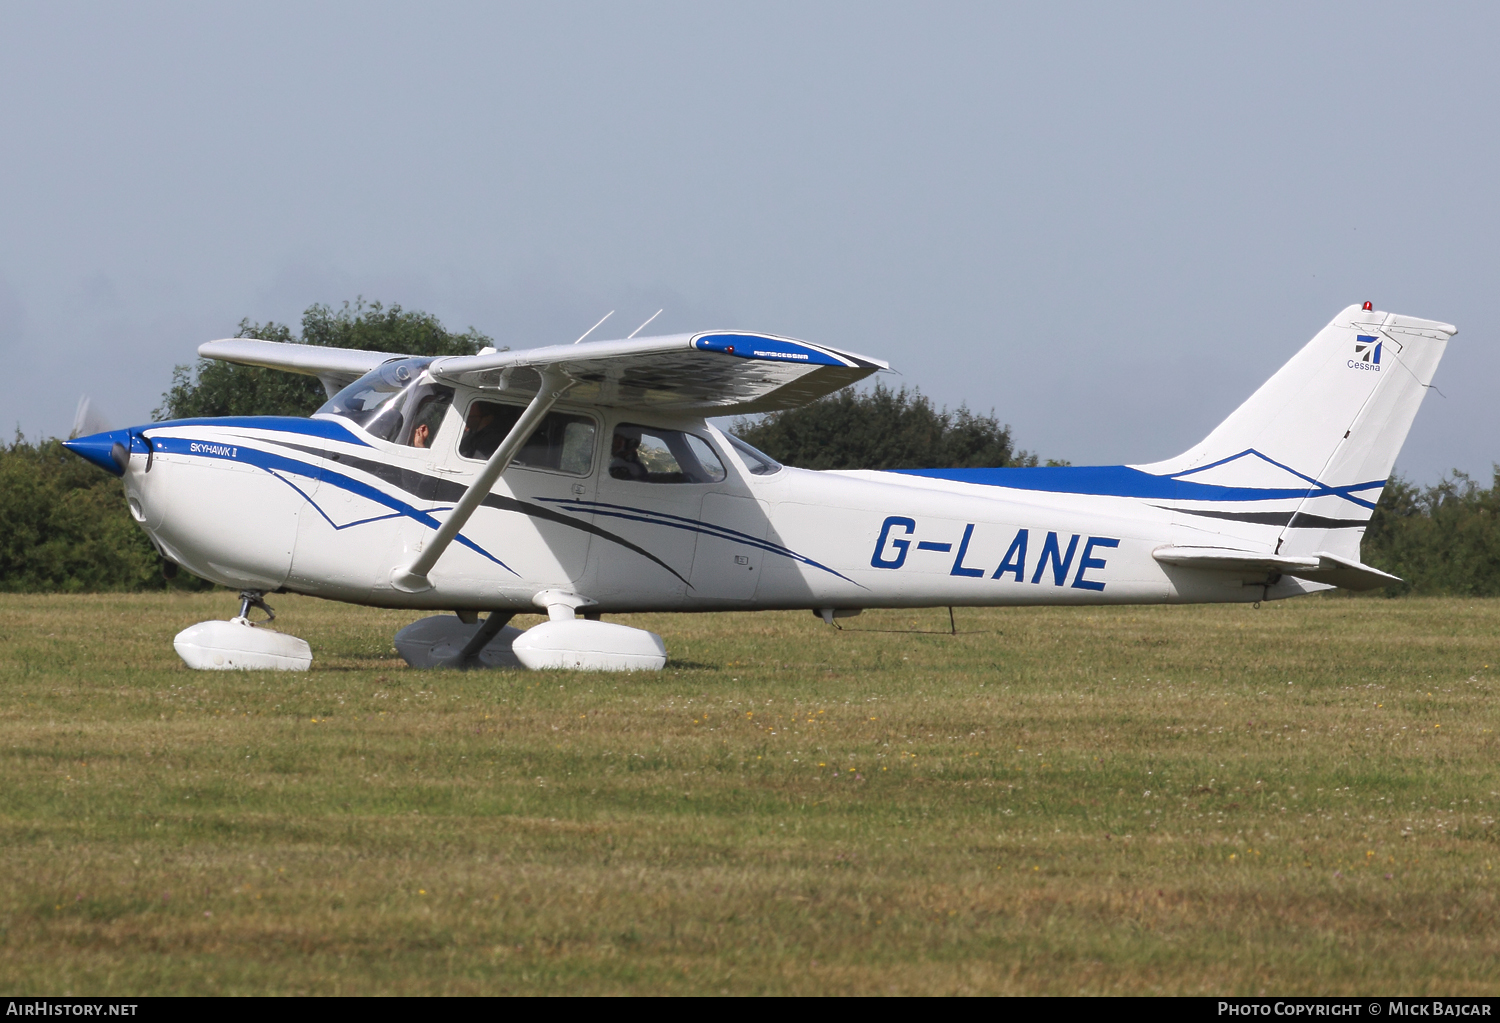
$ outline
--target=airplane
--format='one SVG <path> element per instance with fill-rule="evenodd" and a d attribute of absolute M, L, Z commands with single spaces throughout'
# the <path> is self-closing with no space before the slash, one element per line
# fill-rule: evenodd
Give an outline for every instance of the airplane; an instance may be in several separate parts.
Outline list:
<path fill-rule="evenodd" d="M 317 376 L 329 399 L 313 416 L 177 419 L 70 439 L 67 448 L 122 478 L 129 510 L 166 562 L 240 592 L 240 614 L 183 630 L 173 645 L 193 669 L 308 669 L 312 651 L 302 639 L 266 628 L 266 594 L 291 592 L 368 606 L 435 612 L 398 632 L 395 647 L 412 666 L 661 670 L 668 656 L 659 635 L 602 619 L 603 614 L 810 609 L 830 625 L 869 608 L 1263 602 L 1339 587 L 1375 589 L 1400 580 L 1360 561 L 1360 540 L 1455 326 L 1376 310 L 1368 303 L 1348 306 L 1201 442 L 1174 458 L 1143 465 L 812 471 L 785 466 L 708 420 L 798 407 L 889 367 L 883 360 L 767 333 L 713 331 L 431 358 L 246 339 L 214 340 L 198 348 L 202 357 Z M 515 614 L 545 612 L 548 620 L 523 631 L 509 624 Z"/>

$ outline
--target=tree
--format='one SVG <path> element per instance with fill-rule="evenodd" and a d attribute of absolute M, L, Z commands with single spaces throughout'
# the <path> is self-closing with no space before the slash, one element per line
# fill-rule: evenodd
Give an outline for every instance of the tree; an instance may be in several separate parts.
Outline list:
<path fill-rule="evenodd" d="M 300 340 L 283 324 L 242 320 L 235 336 L 420 356 L 469 355 L 493 343 L 472 327 L 464 333 L 449 332 L 433 314 L 358 300 L 336 311 L 324 304 L 311 305 L 304 313 Z M 320 383 L 314 377 L 200 358 L 195 366 L 175 366 L 172 381 L 153 417 L 158 420 L 234 415 L 309 415 L 328 399 Z"/>
<path fill-rule="evenodd" d="M 878 381 L 873 390 L 863 392 L 849 387 L 805 406 L 769 414 L 758 422 L 740 420 L 733 431 L 781 462 L 809 469 L 872 469 L 1036 466 L 1037 456 L 1014 449 L 1009 426 L 1000 424 L 994 415 L 978 415 L 962 404 L 957 411 L 939 410 L 916 388 L 893 391 Z"/>
<path fill-rule="evenodd" d="M 1404 582 L 1386 589 L 1393 596 L 1410 592 L 1467 596 L 1500 596 L 1500 466 L 1496 466 L 1491 488 L 1484 489 L 1460 471 L 1425 489 L 1394 477 L 1383 491 L 1362 541 L 1362 558 L 1368 563 L 1403 578 Z"/>

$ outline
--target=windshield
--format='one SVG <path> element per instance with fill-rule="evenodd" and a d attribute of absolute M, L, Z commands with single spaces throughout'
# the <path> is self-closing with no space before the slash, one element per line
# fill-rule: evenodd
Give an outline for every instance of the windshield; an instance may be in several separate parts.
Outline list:
<path fill-rule="evenodd" d="M 451 401 L 453 389 L 432 384 L 423 371 L 433 360 L 429 358 L 411 358 L 387 362 L 341 390 L 315 413 L 349 419 L 381 439 L 404 442 L 403 428 L 420 419 L 428 427 L 417 446 L 428 446 L 441 418 L 435 418 Z"/>

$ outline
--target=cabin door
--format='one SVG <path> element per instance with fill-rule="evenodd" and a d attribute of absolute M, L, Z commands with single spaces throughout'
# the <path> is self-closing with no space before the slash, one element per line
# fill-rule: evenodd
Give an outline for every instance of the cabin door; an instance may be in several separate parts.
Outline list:
<path fill-rule="evenodd" d="M 523 446 L 461 534 L 483 550 L 482 556 L 471 549 L 463 559 L 469 570 L 497 583 L 502 591 L 531 594 L 550 588 L 579 589 L 588 561 L 591 538 L 588 506 L 594 497 L 596 468 L 600 460 L 600 422 L 591 412 L 554 407 Z M 457 440 L 445 467 L 452 481 L 466 489 L 524 411 L 524 404 L 478 396 L 465 407 Z"/>
<path fill-rule="evenodd" d="M 701 519 L 705 496 L 720 488 L 727 475 L 722 461 L 707 438 L 694 431 L 653 426 L 626 420 L 612 426 L 607 462 L 600 478 L 594 509 L 595 534 L 584 592 L 607 606 L 647 609 L 681 607 L 690 594 L 689 582 L 693 577 L 695 555 L 701 538 Z"/>

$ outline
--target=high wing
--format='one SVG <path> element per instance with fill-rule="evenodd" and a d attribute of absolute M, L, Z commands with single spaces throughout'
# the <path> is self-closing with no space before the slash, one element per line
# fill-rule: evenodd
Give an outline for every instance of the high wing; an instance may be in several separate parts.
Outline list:
<path fill-rule="evenodd" d="M 793 339 L 743 332 L 709 332 L 548 347 L 441 359 L 429 368 L 435 378 L 453 383 L 523 394 L 536 392 L 542 370 L 551 368 L 574 381 L 567 394 L 570 402 L 708 415 L 763 412 L 798 407 L 890 366 L 883 361 Z"/>
<path fill-rule="evenodd" d="M 329 397 L 361 376 L 386 362 L 404 357 L 388 353 L 242 338 L 206 342 L 197 349 L 200 356 L 244 365 L 289 371 L 318 377 Z"/>
<path fill-rule="evenodd" d="M 801 341 L 765 334 L 723 331 L 545 347 L 437 359 L 429 370 L 439 380 L 523 396 L 537 391 L 541 371 L 552 367 L 573 382 L 568 391 L 568 401 L 706 415 L 765 412 L 800 406 L 890 366 L 883 361 Z M 233 339 L 208 342 L 199 347 L 199 356 L 317 376 L 330 393 L 399 355 L 250 339 Z"/>
<path fill-rule="evenodd" d="M 1307 556 L 1289 556 L 1261 554 L 1228 548 L 1180 546 L 1163 546 L 1153 551 L 1153 558 L 1159 562 L 1177 566 L 1239 573 L 1250 582 L 1265 576 L 1286 575 L 1354 590 L 1374 589 L 1401 582 L 1400 578 L 1355 561 L 1325 552 L 1320 552 Z"/>

